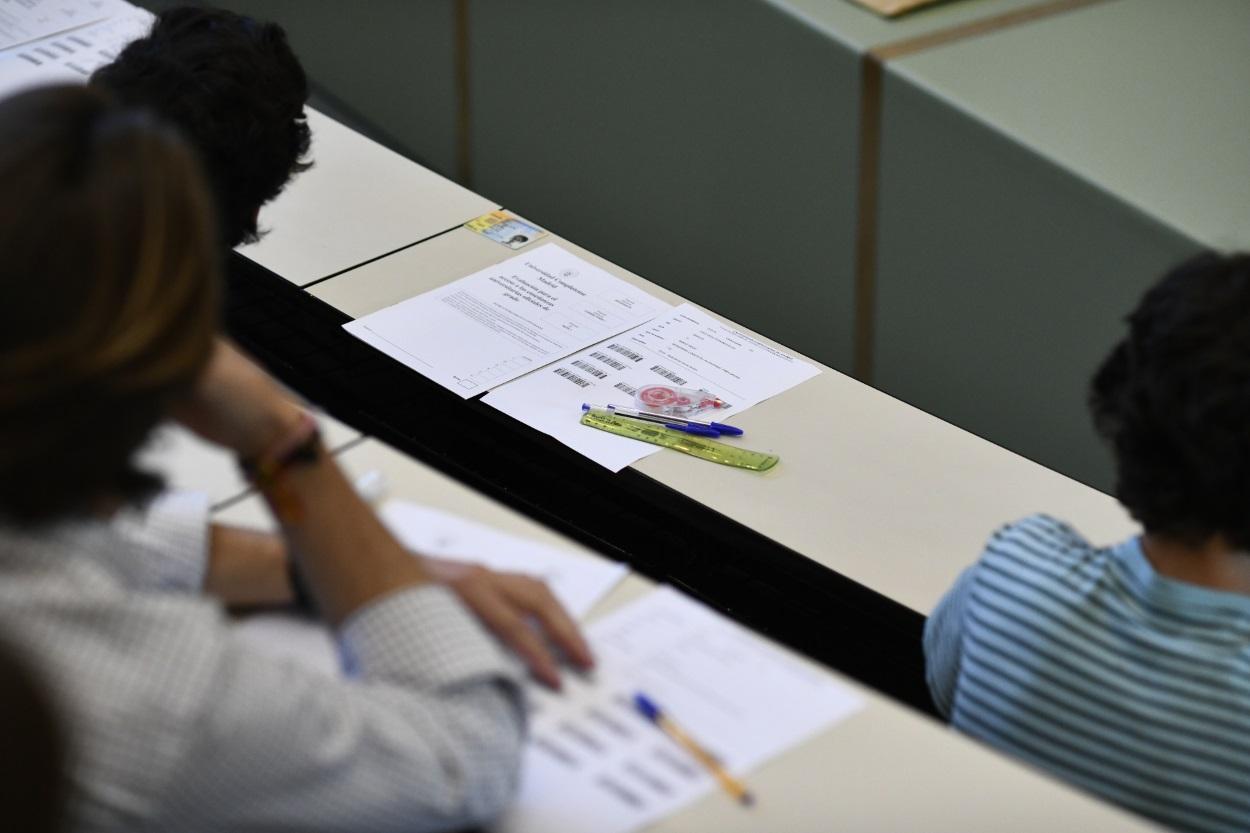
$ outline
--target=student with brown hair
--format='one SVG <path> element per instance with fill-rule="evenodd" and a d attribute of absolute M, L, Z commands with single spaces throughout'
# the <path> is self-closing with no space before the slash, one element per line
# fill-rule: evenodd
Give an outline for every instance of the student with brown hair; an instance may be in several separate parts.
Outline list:
<path fill-rule="evenodd" d="M 148 34 L 128 45 L 114 62 L 96 71 L 90 82 L 123 103 L 148 109 L 178 128 L 203 162 L 218 217 L 221 243 L 231 246 L 258 239 L 257 217 L 261 206 L 278 195 L 291 177 L 307 169 L 310 136 L 303 109 L 308 93 L 305 75 L 280 26 L 219 9 L 185 6 L 161 11 Z M 146 514 L 131 513 L 117 520 L 118 529 L 133 540 L 158 542 L 165 548 L 180 547 L 180 540 L 206 538 L 213 554 L 204 589 L 235 607 L 285 605 L 296 599 L 285 540 L 273 535 L 208 522 L 206 497 L 187 493 L 163 496 Z M 574 623 L 543 584 L 521 576 L 498 574 L 430 558 L 426 567 L 470 605 L 496 635 L 523 658 L 534 675 L 548 685 L 559 686 L 556 656 L 548 641 L 575 664 L 588 668 L 592 658 Z"/>
<path fill-rule="evenodd" d="M 217 338 L 217 241 L 210 204 L 194 156 L 176 134 L 149 116 L 119 107 L 97 90 L 66 87 L 35 90 L 0 103 L 0 357 L 0 628 L 28 652 L 62 709 L 69 743 L 68 819 L 79 830 L 429 830 L 473 825 L 498 812 L 513 788 L 523 725 L 516 668 L 453 595 L 433 582 L 425 562 L 404 551 L 353 491 L 320 443 L 314 422 L 252 364 Z M 232 637 L 219 605 L 199 593 L 215 568 L 202 532 L 168 539 L 125 536 L 114 521 L 160 488 L 159 480 L 135 468 L 133 455 L 154 425 L 170 416 L 236 453 L 272 509 L 321 609 L 356 671 L 353 679 L 330 679 L 249 651 Z M 501 607 L 487 602 L 481 616 Z"/>

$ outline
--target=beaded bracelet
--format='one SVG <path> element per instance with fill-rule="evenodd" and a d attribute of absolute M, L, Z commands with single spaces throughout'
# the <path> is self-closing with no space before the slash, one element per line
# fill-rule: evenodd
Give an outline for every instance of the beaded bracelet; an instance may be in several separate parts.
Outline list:
<path fill-rule="evenodd" d="M 301 412 L 299 419 L 290 431 L 273 444 L 271 448 L 252 458 L 239 458 L 239 465 L 244 476 L 269 500 L 280 520 L 286 522 L 298 521 L 302 513 L 301 507 L 296 499 L 282 488 L 281 475 L 294 464 L 316 462 L 321 452 L 321 438 L 320 431 L 313 417 L 306 412 Z"/>

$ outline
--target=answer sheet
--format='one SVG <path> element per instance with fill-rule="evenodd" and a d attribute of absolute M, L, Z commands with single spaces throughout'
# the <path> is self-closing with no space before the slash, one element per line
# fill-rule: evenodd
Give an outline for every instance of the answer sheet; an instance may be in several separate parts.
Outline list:
<path fill-rule="evenodd" d="M 116 2 L 117 12 L 108 18 L 60 34 L 47 37 L 0 52 L 0 98 L 30 87 L 56 83 L 85 83 L 96 69 L 113 61 L 123 48 L 133 40 L 146 34 L 150 28 L 153 17 L 148 11 Z"/>
<path fill-rule="evenodd" d="M 580 425 L 582 403 L 634 407 L 634 392 L 643 385 L 659 383 L 709 391 L 729 403 L 729 408 L 702 412 L 694 418 L 732 423 L 734 416 L 748 407 L 780 393 L 819 373 L 819 367 L 773 348 L 747 334 L 722 323 L 693 305 L 683 304 L 630 331 L 600 343 L 553 365 L 490 392 L 482 401 L 539 430 L 614 471 L 661 449 L 657 446 Z M 767 450 L 768 439 L 749 436 L 722 440 L 760 451 Z"/>
<path fill-rule="evenodd" d="M 0 50 L 24 44 L 98 21 L 117 13 L 129 10 L 131 6 L 121 0 L 0 0 Z"/>
<path fill-rule="evenodd" d="M 628 330 L 670 308 L 658 299 L 551 243 L 344 325 L 350 333 L 464 398 L 472 397 L 601 340 Z"/>
<path fill-rule="evenodd" d="M 750 769 L 851 715 L 864 704 L 860 695 L 819 669 L 794 658 L 749 631 L 667 587 L 662 587 L 593 624 L 585 631 L 598 661 L 591 677 L 567 675 L 562 693 L 527 685 L 530 725 L 518 797 L 492 829 L 497 833 L 623 833 L 656 821 L 719 786 L 687 751 L 636 712 L 633 694 L 643 692 L 676 724 L 713 753 L 750 787 Z"/>
<path fill-rule="evenodd" d="M 558 548 L 502 532 L 437 509 L 401 500 L 388 500 L 379 511 L 380 518 L 406 548 L 427 555 L 488 566 L 496 570 L 523 573 L 545 580 L 560 602 L 576 620 L 582 617 L 627 574 L 626 566 L 601 559 L 577 556 Z M 291 613 L 256 614 L 241 620 L 235 629 L 244 639 L 266 653 L 291 658 L 326 674 L 338 674 L 340 665 L 333 637 L 323 625 Z"/>

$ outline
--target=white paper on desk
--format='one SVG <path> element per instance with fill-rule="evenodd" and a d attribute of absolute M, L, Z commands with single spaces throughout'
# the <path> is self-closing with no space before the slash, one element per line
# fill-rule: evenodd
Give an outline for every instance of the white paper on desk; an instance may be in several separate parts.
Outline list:
<path fill-rule="evenodd" d="M 601 559 L 577 556 L 555 547 L 512 535 L 437 509 L 401 500 L 389 500 L 378 510 L 382 520 L 404 547 L 423 554 L 451 560 L 478 563 L 499 571 L 525 573 L 545 580 L 555 596 L 574 618 L 581 618 L 623 578 L 627 571 L 623 565 Z M 339 663 L 335 643 L 324 626 L 289 613 L 251 615 L 236 626 L 236 631 L 250 643 L 268 654 L 290 658 L 326 673 L 338 673 Z"/>
<path fill-rule="evenodd" d="M 344 325 L 347 331 L 466 399 L 644 322 L 669 307 L 658 299 L 551 243 Z"/>
<path fill-rule="evenodd" d="M 493 391 L 482 401 L 549 435 L 615 472 L 660 449 L 656 446 L 580 425 L 581 403 L 634 407 L 634 391 L 644 384 L 663 383 L 711 391 L 732 405 L 728 411 L 706 412 L 699 417 L 732 422 L 732 417 L 746 408 L 782 392 L 819 373 L 819 367 L 775 349 L 745 333 L 721 323 L 693 305 L 683 304 L 647 323 Z M 767 440 L 747 437 L 740 444 L 763 451 Z"/>
<path fill-rule="evenodd" d="M 117 12 L 104 20 L 71 31 L 37 40 L 0 53 L 0 98 L 33 86 L 57 83 L 84 83 L 96 69 L 113 61 L 125 46 L 133 40 L 147 34 L 154 16 L 149 12 L 120 2 L 107 4 L 111 8 L 117 6 Z"/>
<path fill-rule="evenodd" d="M 0 50 L 22 45 L 85 25 L 128 10 L 133 7 L 121 0 L 0 0 Z"/>
<path fill-rule="evenodd" d="M 847 717 L 863 705 L 862 698 L 828 674 L 801 663 L 759 637 L 671 589 L 663 587 L 588 627 L 587 635 L 598 662 L 593 678 L 568 680 L 559 694 L 531 685 L 526 688 L 531 721 L 517 800 L 493 828 L 496 833 L 624 833 L 662 818 L 716 787 L 713 779 L 686 752 L 634 710 L 632 696 L 643 691 L 674 721 L 721 759 L 730 771 L 739 775 Z"/>
<path fill-rule="evenodd" d="M 561 549 L 506 533 L 433 508 L 405 501 L 390 500 L 380 508 L 380 517 L 406 548 L 432 556 L 453 560 L 478 563 L 498 571 L 525 573 L 545 580 L 555 596 L 574 618 L 581 618 L 623 578 L 627 571 L 624 565 L 602 559 L 574 555 Z"/>

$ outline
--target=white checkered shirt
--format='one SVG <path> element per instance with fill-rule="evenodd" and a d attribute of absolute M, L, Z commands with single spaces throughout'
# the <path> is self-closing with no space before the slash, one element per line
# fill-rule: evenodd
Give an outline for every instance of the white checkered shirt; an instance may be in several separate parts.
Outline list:
<path fill-rule="evenodd" d="M 0 626 L 40 664 L 71 732 L 72 829 L 87 831 L 426 831 L 477 825 L 501 809 L 513 791 L 524 732 L 517 667 L 444 588 L 426 587 L 398 592 L 359 610 L 339 631 L 340 644 L 358 677 L 333 679 L 252 651 L 233 636 L 219 605 L 198 595 L 206 564 L 207 501 L 183 495 L 160 500 L 142 521 L 132 517 L 106 523 L 73 523 L 35 534 L 0 529 Z"/>

